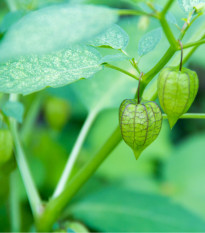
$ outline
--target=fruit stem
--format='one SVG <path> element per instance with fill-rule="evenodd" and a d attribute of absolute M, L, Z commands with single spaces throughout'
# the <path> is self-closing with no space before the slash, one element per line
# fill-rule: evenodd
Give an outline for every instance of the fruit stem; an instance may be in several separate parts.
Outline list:
<path fill-rule="evenodd" d="M 143 72 L 141 72 L 139 77 L 138 90 L 137 89 L 138 96 L 138 105 L 140 102 L 140 87 L 141 79 L 143 75 Z"/>
<path fill-rule="evenodd" d="M 181 57 L 180 62 L 179 71 L 183 70 L 182 69 L 183 61 L 183 46 L 181 40 L 178 40 L 181 48 Z"/>

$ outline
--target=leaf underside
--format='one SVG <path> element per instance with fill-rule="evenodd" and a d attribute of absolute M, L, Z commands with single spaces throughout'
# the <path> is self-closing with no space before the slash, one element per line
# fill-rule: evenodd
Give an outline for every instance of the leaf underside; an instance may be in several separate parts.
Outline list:
<path fill-rule="evenodd" d="M 96 49 L 86 46 L 80 45 L 82 46 L 74 46 L 71 48 L 63 50 L 46 55 L 39 56 L 35 55 L 22 58 L 18 60 L 13 60 L 3 64 L 0 64 L 0 92 L 7 93 L 30 94 L 30 93 L 44 89 L 46 87 L 60 87 L 78 80 L 82 78 L 88 78 L 101 69 L 99 63 L 101 56 Z"/>

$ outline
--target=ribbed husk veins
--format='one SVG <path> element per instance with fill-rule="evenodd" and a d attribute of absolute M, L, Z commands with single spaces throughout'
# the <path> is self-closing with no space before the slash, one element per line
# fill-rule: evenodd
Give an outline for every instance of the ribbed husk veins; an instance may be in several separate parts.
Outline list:
<path fill-rule="evenodd" d="M 181 71 L 174 67 L 169 67 L 163 69 L 159 75 L 158 80 L 158 95 L 161 106 L 163 110 L 167 115 L 171 129 L 175 124 L 181 115 L 187 112 L 194 100 L 196 96 L 198 90 L 199 84 L 198 78 L 196 72 L 183 67 Z"/>
<path fill-rule="evenodd" d="M 157 137 L 161 129 L 162 121 L 162 117 L 161 110 L 155 102 L 146 102 L 142 104 L 138 104 L 137 100 L 126 99 L 122 103 L 120 107 L 119 115 L 119 119 L 122 137 L 126 143 L 133 149 L 136 159 L 140 156 L 141 152 L 154 141 Z"/>

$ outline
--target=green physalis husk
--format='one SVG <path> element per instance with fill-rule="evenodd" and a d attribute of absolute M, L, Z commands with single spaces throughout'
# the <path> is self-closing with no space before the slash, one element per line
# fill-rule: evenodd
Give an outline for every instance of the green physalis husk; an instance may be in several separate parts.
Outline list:
<path fill-rule="evenodd" d="M 122 137 L 126 143 L 132 148 L 137 160 L 141 153 L 141 152 L 155 140 L 159 134 L 161 129 L 162 121 L 162 116 L 161 111 L 157 104 L 154 102 L 149 101 L 141 104 L 136 100 L 127 99 L 122 102 L 120 108 L 119 115 L 119 119 Z"/>
<path fill-rule="evenodd" d="M 187 112 L 194 100 L 196 96 L 198 89 L 199 83 L 198 78 L 196 72 L 186 68 L 184 68 L 180 71 L 175 67 L 169 67 L 163 69 L 159 75 L 158 80 L 158 95 L 161 107 L 168 116 L 169 124 L 172 129 L 175 124 L 180 116 Z"/>

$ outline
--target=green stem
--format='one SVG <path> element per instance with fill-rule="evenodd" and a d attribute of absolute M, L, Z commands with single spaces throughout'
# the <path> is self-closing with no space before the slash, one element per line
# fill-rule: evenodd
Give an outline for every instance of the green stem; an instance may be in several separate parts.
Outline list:
<path fill-rule="evenodd" d="M 169 40 L 170 46 L 171 46 L 176 49 L 178 44 L 175 38 L 167 21 L 165 15 L 166 17 L 166 14 L 169 9 L 174 2 L 174 0 L 168 0 L 161 13 L 159 15 L 158 13 L 158 18 L 165 34 L 166 35 L 168 42 Z"/>
<path fill-rule="evenodd" d="M 131 65 L 136 69 L 139 74 L 141 73 L 140 69 L 139 68 L 135 59 L 136 58 L 132 58 L 130 61 Z"/>
<path fill-rule="evenodd" d="M 200 13 L 196 15 L 192 21 L 191 20 L 195 11 L 196 10 L 193 10 L 191 15 L 188 17 L 187 22 L 185 22 L 181 30 L 181 32 L 179 36 L 179 40 L 182 40 L 187 31 L 190 27 L 202 14 Z"/>
<path fill-rule="evenodd" d="M 157 17 L 153 14 L 152 14 L 142 11 L 131 9 L 119 9 L 121 10 L 117 10 L 118 14 L 122 16 L 123 15 L 136 15 L 134 16 L 144 15 L 156 18 Z"/>
<path fill-rule="evenodd" d="M 24 183 L 28 197 L 31 207 L 34 217 L 36 218 L 41 211 L 41 200 L 38 192 L 30 172 L 27 162 L 20 140 L 19 133 L 18 135 L 17 123 L 15 119 L 14 118 L 10 118 L 10 124 L 11 132 L 13 137 L 15 148 L 15 153 L 18 166 Z M 16 102 L 15 101 L 17 100 L 18 96 L 15 94 L 11 94 L 10 97 L 10 101 Z"/>
<path fill-rule="evenodd" d="M 189 48 L 194 46 L 199 45 L 205 44 L 205 39 L 203 39 L 193 42 L 188 43 L 184 45 L 183 44 L 183 49 Z M 180 51 L 180 48 L 179 49 Z"/>
<path fill-rule="evenodd" d="M 55 220 L 56 220 L 60 213 L 67 204 L 78 191 L 81 187 L 93 174 L 101 164 L 113 150 L 119 143 L 121 141 L 121 137 L 120 128 L 118 127 L 106 142 L 96 155 L 87 162 L 87 163 L 70 182 L 65 188 L 63 192 L 55 199 L 52 199 L 48 204 L 44 212 L 40 218 L 38 219 L 37 226 L 38 231 L 42 232 L 43 231 L 49 231 L 51 228 Z"/>
<path fill-rule="evenodd" d="M 66 164 L 65 168 L 58 184 L 55 191 L 54 190 L 53 198 L 55 198 L 59 196 L 61 194 L 65 187 L 69 179 L 72 172 L 74 166 L 78 157 L 80 151 L 90 128 L 95 120 L 98 113 L 99 112 L 97 108 L 95 109 L 94 109 L 89 113 L 81 130 L 78 137 L 76 142 Z"/>
<path fill-rule="evenodd" d="M 32 128 L 35 122 L 37 117 L 42 104 L 42 99 L 44 96 L 44 94 L 42 93 L 38 93 L 30 107 L 26 117 L 22 126 L 20 134 L 22 141 L 22 142 L 26 143 L 28 141 L 29 137 L 32 132 Z"/>
<path fill-rule="evenodd" d="M 10 211 L 11 227 L 11 231 L 14 232 L 20 232 L 21 219 L 20 208 L 19 190 L 17 184 L 17 171 L 14 171 L 10 176 Z"/>
<path fill-rule="evenodd" d="M 133 74 L 116 66 L 106 63 L 103 63 L 105 64 L 101 64 L 108 68 L 110 68 L 121 72 L 122 73 L 123 73 L 137 80 L 139 80 L 139 78 Z"/>
<path fill-rule="evenodd" d="M 148 84 L 154 77 L 168 62 L 172 57 L 176 51 L 175 49 L 174 49 L 170 46 L 169 48 L 164 55 L 156 65 L 148 72 L 143 76 L 143 80 Z"/>
<path fill-rule="evenodd" d="M 163 15 L 160 15 L 159 17 L 160 23 L 165 34 L 168 41 L 169 41 L 170 45 L 171 46 L 175 49 L 178 48 L 178 44 L 172 32 L 166 19 Z"/>
<path fill-rule="evenodd" d="M 167 11 L 169 10 L 171 6 L 174 2 L 174 0 L 168 0 L 163 9 L 161 13 L 162 15 L 166 15 Z"/>
<path fill-rule="evenodd" d="M 184 114 L 181 116 L 180 115 L 180 119 L 205 119 L 205 114 L 201 113 L 188 113 Z M 167 115 L 165 114 L 161 114 L 163 115 L 163 119 L 168 119 Z"/>
<path fill-rule="evenodd" d="M 139 75 L 141 72 L 139 68 L 135 59 L 136 58 L 131 58 L 133 59 L 129 59 L 129 60 L 131 64 L 136 70 L 138 73 Z M 128 57 L 130 57 L 127 53 L 127 52 L 121 49 L 118 50 Z"/>

